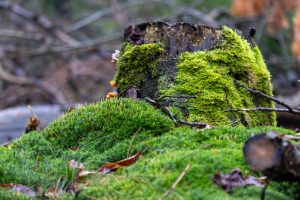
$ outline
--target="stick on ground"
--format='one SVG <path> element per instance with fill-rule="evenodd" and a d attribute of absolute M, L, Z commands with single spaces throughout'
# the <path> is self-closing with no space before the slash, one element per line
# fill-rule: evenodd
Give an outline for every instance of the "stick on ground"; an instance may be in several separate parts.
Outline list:
<path fill-rule="evenodd" d="M 162 200 L 166 198 L 167 196 L 171 194 L 178 184 L 183 178 L 188 170 L 189 170 L 190 166 L 190 163 L 188 164 L 187 165 L 183 171 L 180 175 L 168 190 L 157 200 Z"/>

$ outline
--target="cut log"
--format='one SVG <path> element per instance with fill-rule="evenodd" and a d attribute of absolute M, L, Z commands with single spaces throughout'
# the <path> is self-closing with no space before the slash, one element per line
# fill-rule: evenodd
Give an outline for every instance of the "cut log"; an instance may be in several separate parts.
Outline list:
<path fill-rule="evenodd" d="M 249 138 L 246 142 L 243 149 L 244 158 L 248 164 L 250 169 L 256 172 L 261 172 L 265 175 L 274 180 L 281 181 L 300 181 L 300 146 L 293 144 L 276 133 L 271 131 L 266 133 L 256 135 Z"/>

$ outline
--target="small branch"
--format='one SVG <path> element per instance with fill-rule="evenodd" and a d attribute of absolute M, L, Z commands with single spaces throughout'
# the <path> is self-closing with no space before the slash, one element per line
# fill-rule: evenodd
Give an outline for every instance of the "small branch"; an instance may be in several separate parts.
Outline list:
<path fill-rule="evenodd" d="M 248 91 L 256 95 L 258 95 L 265 98 L 277 103 L 278 104 L 288 109 L 290 113 L 293 113 L 294 111 L 290 106 L 283 102 L 262 92 L 248 87 L 236 80 L 235 79 L 235 83 L 244 88 Z"/>
<path fill-rule="evenodd" d="M 180 175 L 172 185 L 171 188 L 170 188 L 157 200 L 162 200 L 164 199 L 172 193 L 178 184 L 183 178 L 188 170 L 189 170 L 190 166 L 190 163 L 188 164 L 187 165 L 183 171 Z"/>
<path fill-rule="evenodd" d="M 140 131 L 141 127 L 134 133 L 134 134 L 128 148 L 127 157 L 127 158 L 130 157 L 132 144 L 135 138 L 139 131 Z"/>
<path fill-rule="evenodd" d="M 290 110 L 283 108 L 275 108 L 261 107 L 258 107 L 254 108 L 245 108 L 229 109 L 225 110 L 225 112 L 236 112 L 243 111 L 248 112 L 257 111 L 274 112 L 286 112 L 294 114 L 300 115 L 300 111 L 294 110 L 292 111 L 294 112 L 290 112 Z"/>
<path fill-rule="evenodd" d="M 199 122 L 190 122 L 192 123 L 183 120 L 179 120 L 177 121 L 181 124 L 188 125 L 191 127 L 197 127 L 195 128 L 203 129 L 210 128 L 211 126 L 205 123 Z"/>
<path fill-rule="evenodd" d="M 145 97 L 145 101 L 149 103 L 153 106 L 160 109 L 168 116 L 172 119 L 175 124 L 177 124 L 178 121 L 177 120 L 175 116 L 164 106 L 163 106 L 157 102 L 153 100 L 148 97 Z"/>
<path fill-rule="evenodd" d="M 164 95 L 166 96 L 162 96 L 156 99 L 157 100 L 159 101 L 163 99 L 168 98 L 173 99 L 171 98 L 178 99 L 184 99 L 197 98 L 197 96 L 172 96 Z"/>
<path fill-rule="evenodd" d="M 265 200 L 265 196 L 267 189 L 269 185 L 269 183 L 268 179 L 266 179 L 266 183 L 262 189 L 260 197 L 262 197 L 259 199 L 264 200 Z"/>
<path fill-rule="evenodd" d="M 145 97 L 145 101 L 149 103 L 153 106 L 162 110 L 163 112 L 164 113 L 172 119 L 175 124 L 179 124 L 188 125 L 191 127 L 195 127 L 201 129 L 211 128 L 211 126 L 205 123 L 199 122 L 189 122 L 179 119 L 174 115 L 173 116 L 172 112 L 167 109 L 167 107 L 162 105 L 156 101 L 153 100 L 148 97 Z"/>

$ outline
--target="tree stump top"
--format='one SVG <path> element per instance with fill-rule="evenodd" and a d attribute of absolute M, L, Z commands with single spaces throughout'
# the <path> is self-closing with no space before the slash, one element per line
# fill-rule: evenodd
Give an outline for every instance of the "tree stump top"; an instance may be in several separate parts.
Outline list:
<path fill-rule="evenodd" d="M 187 23 L 182 22 L 173 24 L 169 24 L 165 22 L 149 22 L 136 25 L 131 25 L 125 30 L 124 35 L 124 40 L 133 44 L 138 44 L 159 43 L 163 44 L 165 49 L 164 56 L 173 56 L 178 55 L 185 51 L 197 51 L 208 50 L 217 47 L 220 40 L 221 35 L 221 29 Z"/>

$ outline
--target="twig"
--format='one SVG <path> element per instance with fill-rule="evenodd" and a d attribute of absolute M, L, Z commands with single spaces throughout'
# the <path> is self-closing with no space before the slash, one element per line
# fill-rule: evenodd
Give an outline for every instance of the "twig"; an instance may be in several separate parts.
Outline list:
<path fill-rule="evenodd" d="M 184 99 L 197 98 L 196 96 L 172 96 L 164 95 L 166 96 L 162 96 L 156 99 L 157 100 L 159 101 L 166 98 L 171 98 Z"/>
<path fill-rule="evenodd" d="M 149 103 L 153 106 L 159 108 L 168 116 L 172 119 L 175 124 L 177 124 L 178 121 L 177 120 L 175 116 L 164 106 L 163 106 L 157 102 L 153 100 L 148 97 L 145 97 L 145 101 Z"/>
<path fill-rule="evenodd" d="M 278 104 L 288 109 L 288 113 L 289 112 L 291 113 L 298 114 L 296 110 L 295 110 L 285 103 L 279 100 L 264 93 L 260 91 L 256 90 L 253 89 L 248 87 L 236 80 L 235 79 L 235 83 L 236 83 L 240 86 L 244 88 L 248 91 L 256 95 L 258 95 L 265 98 L 277 103 Z M 287 111 L 277 111 L 280 112 L 287 112 Z"/>
<path fill-rule="evenodd" d="M 290 110 L 283 108 L 275 108 L 261 107 L 258 107 L 254 108 L 245 108 L 229 109 L 225 110 L 225 112 L 234 112 L 243 111 L 248 112 L 257 111 L 274 112 L 288 112 L 294 114 L 300 115 L 300 111 L 294 110 L 292 111 L 294 112 L 290 112 Z"/>
<path fill-rule="evenodd" d="M 174 115 L 172 113 L 167 107 L 162 105 L 158 102 L 153 100 L 148 97 L 145 97 L 145 101 L 149 103 L 153 106 L 162 110 L 163 112 L 164 113 L 172 119 L 175 124 L 179 124 L 188 125 L 191 127 L 195 127 L 200 129 L 211 128 L 208 124 L 200 122 L 189 122 L 179 119 Z"/>
<path fill-rule="evenodd" d="M 129 151 L 131 151 L 131 147 L 134 140 L 138 132 L 140 131 L 141 127 L 134 133 L 134 134 L 130 143 L 129 148 L 128 146 L 127 158 L 130 157 L 131 152 Z"/>
<path fill-rule="evenodd" d="M 186 173 L 189 169 L 190 167 L 190 163 L 188 164 L 187 165 L 183 171 L 180 175 L 172 185 L 171 188 L 170 188 L 157 200 L 162 200 L 166 198 L 167 196 L 171 194 L 180 181 L 182 180 Z"/>
<path fill-rule="evenodd" d="M 191 127 L 195 127 L 200 129 L 204 129 L 210 127 L 212 127 L 207 124 L 202 122 L 189 122 L 182 120 L 179 119 L 178 122 L 181 124 L 189 125 Z"/>
<path fill-rule="evenodd" d="M 262 189 L 260 197 L 262 197 L 259 199 L 264 200 L 265 200 L 265 197 L 266 191 L 269 185 L 269 183 L 268 179 L 266 179 L 266 183 Z"/>

